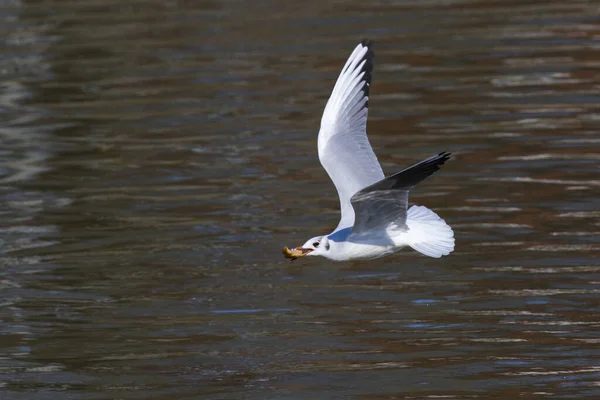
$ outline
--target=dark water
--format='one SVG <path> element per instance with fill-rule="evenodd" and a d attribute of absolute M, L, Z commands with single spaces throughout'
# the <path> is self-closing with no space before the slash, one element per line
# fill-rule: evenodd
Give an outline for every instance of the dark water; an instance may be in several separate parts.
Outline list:
<path fill-rule="evenodd" d="M 600 78 L 600 10 L 596 1 L 362 1 L 358 2 L 126 1 L 15 1 L 3 2 L 0 8 L 0 395 L 2 399 L 472 399 L 600 398 Z M 410 251 L 374 261 L 338 264 L 316 259 L 288 263 L 280 253 L 282 245 L 299 245 L 312 236 L 329 232 L 337 223 L 337 196 L 316 156 L 316 136 L 322 110 L 342 63 L 362 36 L 377 42 L 369 128 L 371 141 L 387 174 L 440 151 L 452 151 L 456 157 L 415 191 L 411 201 L 432 207 L 454 227 L 458 244 L 453 255 L 436 261 Z"/>

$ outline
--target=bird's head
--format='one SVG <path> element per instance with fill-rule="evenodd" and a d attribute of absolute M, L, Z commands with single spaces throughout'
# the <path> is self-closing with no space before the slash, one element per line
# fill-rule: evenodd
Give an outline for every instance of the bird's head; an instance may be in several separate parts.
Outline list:
<path fill-rule="evenodd" d="M 291 249 L 284 247 L 283 252 L 284 256 L 293 260 L 309 255 L 312 256 L 324 256 L 330 249 L 330 244 L 329 239 L 325 236 L 319 236 L 310 239 L 302 246 Z"/>

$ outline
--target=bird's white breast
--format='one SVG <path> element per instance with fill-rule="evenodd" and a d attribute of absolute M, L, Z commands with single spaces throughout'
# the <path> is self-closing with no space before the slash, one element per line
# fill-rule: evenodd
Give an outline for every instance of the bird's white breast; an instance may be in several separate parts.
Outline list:
<path fill-rule="evenodd" d="M 382 244 L 354 242 L 349 242 L 345 241 L 336 243 L 335 250 L 326 255 L 329 258 L 339 261 L 370 259 L 381 257 L 399 250 L 400 247 L 393 244 Z"/>

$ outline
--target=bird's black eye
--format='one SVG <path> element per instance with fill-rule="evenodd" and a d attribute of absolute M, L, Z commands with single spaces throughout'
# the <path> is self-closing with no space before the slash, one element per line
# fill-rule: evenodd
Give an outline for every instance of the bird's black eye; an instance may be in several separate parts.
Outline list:
<path fill-rule="evenodd" d="M 318 247 L 320 243 L 318 242 L 314 242 L 313 245 L 316 249 Z"/>

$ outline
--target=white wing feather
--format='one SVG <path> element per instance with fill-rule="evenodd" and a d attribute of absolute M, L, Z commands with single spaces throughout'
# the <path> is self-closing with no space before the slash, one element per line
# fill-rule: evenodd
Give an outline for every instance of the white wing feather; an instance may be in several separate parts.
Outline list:
<path fill-rule="evenodd" d="M 321 123 L 318 140 L 318 150 L 320 162 L 332 180 L 337 190 L 340 201 L 341 215 L 340 222 L 334 232 L 354 225 L 355 215 L 350 199 L 358 191 L 384 178 L 384 174 L 368 140 L 366 132 L 366 126 L 368 111 L 368 99 L 371 77 L 373 53 L 370 47 L 370 42 L 364 41 L 354 49 L 340 74 L 325 108 Z"/>

